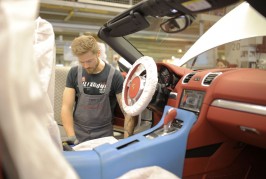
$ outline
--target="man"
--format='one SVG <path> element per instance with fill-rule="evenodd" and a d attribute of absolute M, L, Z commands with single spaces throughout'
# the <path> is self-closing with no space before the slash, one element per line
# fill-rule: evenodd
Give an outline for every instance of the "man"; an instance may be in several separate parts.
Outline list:
<path fill-rule="evenodd" d="M 66 85 L 63 96 L 61 115 L 64 128 L 68 136 L 74 140 L 76 139 L 81 142 L 102 137 L 112 136 L 113 134 L 112 118 L 117 100 L 125 118 L 124 131 L 125 129 L 124 137 L 132 136 L 136 121 L 136 117 L 131 117 L 124 113 L 122 108 L 121 95 L 123 87 L 123 78 L 120 72 L 109 65 L 99 58 L 100 52 L 97 42 L 93 36 L 89 35 L 83 35 L 74 39 L 71 45 L 72 53 L 78 58 L 80 65 L 71 68 L 68 75 Z"/>

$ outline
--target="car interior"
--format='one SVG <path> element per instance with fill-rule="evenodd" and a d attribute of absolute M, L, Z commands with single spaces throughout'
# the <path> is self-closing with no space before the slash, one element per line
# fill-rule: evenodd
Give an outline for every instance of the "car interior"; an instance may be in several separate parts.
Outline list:
<path fill-rule="evenodd" d="M 88 151 L 81 154 L 77 152 L 65 152 L 66 157 L 82 177 L 88 173 L 82 170 L 77 163 L 83 162 L 86 168 L 97 168 L 101 165 L 102 178 L 116 177 L 131 169 L 154 165 L 160 166 L 180 177 L 189 179 L 200 178 L 260 178 L 266 175 L 265 170 L 265 150 L 266 146 L 265 137 L 265 102 L 264 93 L 266 86 L 264 81 L 265 71 L 250 68 L 244 69 L 237 68 L 232 64 L 233 68 L 196 70 L 180 67 L 167 63 L 156 63 L 157 71 L 149 75 L 149 66 L 145 65 L 144 60 L 149 61 L 143 54 L 130 44 L 124 36 L 147 28 L 149 24 L 145 17 L 150 16 L 157 17 L 170 16 L 170 20 L 161 26 L 167 32 L 178 32 L 190 25 L 193 18 L 197 13 L 205 10 L 191 11 L 180 4 L 172 1 L 149 1 L 140 3 L 109 21 L 100 29 L 98 36 L 123 57 L 133 66 L 129 69 L 120 63 L 121 72 L 126 73 L 125 82 L 125 105 L 134 106 L 134 102 L 130 102 L 130 86 L 136 78 L 145 78 L 147 84 L 149 76 L 158 76 L 158 82 L 151 98 L 145 109 L 152 113 L 152 122 L 151 127 L 128 138 L 111 145 L 107 144 L 94 148 L 103 163 L 97 164 L 98 159 L 92 151 Z M 166 24 L 170 25 L 176 22 L 175 18 L 180 16 L 187 21 L 177 28 L 166 29 Z M 214 1 L 210 9 L 215 9 L 238 1 Z M 123 127 L 123 118 L 118 111 L 113 125 Z M 249 2 L 255 9 L 260 4 L 256 1 Z M 172 8 L 179 9 L 178 13 L 170 14 Z M 95 176 L 101 171 L 93 170 Z M 78 155 L 83 156 L 78 159 L 73 157 Z M 138 85 L 141 92 L 146 91 Z M 111 166 L 116 168 L 115 172 L 111 170 Z M 168 154 L 161 154 L 164 150 Z M 127 163 L 135 158 L 134 162 Z M 264 12 L 260 8 L 258 11 Z M 143 60 L 138 62 L 139 58 Z M 116 154 L 116 157 L 110 157 Z"/>
<path fill-rule="evenodd" d="M 148 120 L 149 124 L 140 131 L 135 131 L 135 135 L 111 145 L 106 144 L 95 148 L 97 155 L 91 151 L 81 153 L 77 152 L 65 152 L 66 157 L 74 167 L 81 177 L 85 178 L 88 172 L 83 169 L 89 167 L 95 177 L 101 172 L 102 178 L 115 177 L 131 169 L 152 165 L 158 165 L 172 172 L 180 177 L 189 179 L 200 178 L 260 178 L 266 175 L 265 170 L 266 148 L 265 135 L 265 109 L 266 99 L 264 93 L 266 86 L 264 81 L 265 71 L 259 71 L 255 69 L 243 69 L 237 68 L 194 70 L 167 63 L 156 63 L 158 80 L 154 94 L 145 109 L 151 116 L 151 120 Z M 179 31 L 189 26 L 198 11 L 190 11 L 178 3 L 170 1 L 149 1 L 140 3 L 103 25 L 98 34 L 100 38 L 134 66 L 129 69 L 120 62 L 120 70 L 125 74 L 125 81 L 131 81 L 136 76 L 149 76 L 148 67 L 135 75 L 142 63 L 135 65 L 136 61 L 144 56 L 137 49 L 128 42 L 124 36 L 147 28 L 150 24 L 144 17 L 149 16 L 159 17 L 166 16 L 175 17 L 163 23 L 162 28 L 167 32 L 166 25 L 172 23 L 176 16 L 187 17 L 184 26 L 178 29 L 172 28 L 170 33 Z M 115 131 L 123 133 L 123 115 L 118 107 L 114 121 L 114 127 Z M 238 1 L 215 1 L 212 5 L 212 10 Z M 178 14 L 168 14 L 171 7 L 179 10 Z M 168 115 L 173 107 L 178 114 Z M 169 117 L 171 122 L 167 132 L 162 129 L 169 124 Z M 256 1 L 248 2 L 257 8 Z M 98 156 L 104 162 L 98 164 Z M 168 155 L 159 154 L 165 150 Z M 134 158 L 140 159 L 128 164 Z M 173 139 L 162 138 L 164 135 Z M 110 156 L 118 154 L 116 158 Z M 80 168 L 81 162 L 85 165 Z M 112 171 L 115 165 L 116 172 Z M 140 156 L 145 155 L 145 160 Z M 126 76 L 132 76 L 128 80 Z"/>
<path fill-rule="evenodd" d="M 266 87 L 265 80 L 265 70 L 235 68 L 234 63 L 230 66 L 234 68 L 221 69 L 193 70 L 180 67 L 167 63 L 156 63 L 158 74 L 158 82 L 157 87 L 152 99 L 147 108 L 152 111 L 153 119 L 153 126 L 159 123 L 163 119 L 165 114 L 164 107 L 168 106 L 189 111 L 196 115 L 196 120 L 188 135 L 183 173 L 177 175 L 183 178 L 259 178 L 265 176 L 265 150 L 266 146 L 265 135 L 265 108 L 266 100 L 264 92 Z M 106 23 L 101 29 L 98 34 L 101 39 L 107 43 L 128 61 L 132 64 L 136 63 L 136 60 L 143 56 L 138 50 L 128 44 L 125 35 L 147 28 L 146 16 L 152 16 L 156 17 L 167 16 L 177 16 L 169 13 L 173 7 L 179 10 L 178 15 L 186 14 L 191 20 L 199 11 L 190 11 L 180 4 L 172 1 L 146 1 L 148 2 L 139 4 Z M 265 12 L 258 1 L 249 1 L 247 2 L 265 17 Z M 218 8 L 225 5 L 237 2 L 229 1 L 212 1 L 212 9 Z M 184 28 L 192 22 L 188 21 Z M 142 13 L 142 18 L 137 15 Z M 258 48 L 263 48 L 262 45 Z"/>
<path fill-rule="evenodd" d="M 116 109 L 114 121 L 114 136 L 119 140 L 112 144 L 106 143 L 90 150 L 80 151 L 63 151 L 63 155 L 67 161 L 74 169 L 80 178 L 116 178 L 134 169 L 150 166 L 158 166 L 183 179 L 210 179 L 219 178 L 223 179 L 234 178 L 245 179 L 266 178 L 266 82 L 266 70 L 250 68 L 239 68 L 234 64 L 226 68 L 214 68 L 202 69 L 193 67 L 198 57 L 194 57 L 191 62 L 178 65 L 165 62 L 156 62 L 150 57 L 146 56 L 125 37 L 151 27 L 149 18 L 168 17 L 160 26 L 164 33 L 177 33 L 185 29 L 193 23 L 194 19 L 198 13 L 205 12 L 238 3 L 246 3 L 250 5 L 249 9 L 256 10 L 261 18 L 266 22 L 266 11 L 262 1 L 256 0 L 241 1 L 237 0 L 205 0 L 199 1 L 175 0 L 145 0 L 135 5 L 104 24 L 98 32 L 98 37 L 107 44 L 130 64 L 130 68 L 120 60 L 118 64 L 121 72 L 125 78 L 123 90 L 123 107 L 126 112 L 133 115 L 139 114 L 141 121 L 133 136 L 123 139 L 123 116 L 120 108 Z M 55 100 L 55 116 L 61 132 L 61 137 L 65 136 L 62 124 L 60 122 L 60 111 L 62 91 L 64 87 L 66 76 L 69 68 L 57 67 L 55 71 L 56 79 L 55 96 L 59 100 Z M 257 47 L 266 54 L 266 34 L 261 45 Z M 203 2 L 195 5 L 196 8 L 192 8 L 192 3 Z M 189 53 L 184 59 L 192 57 Z M 191 67 L 182 66 L 190 63 Z M 0 130 L 0 140 L 2 135 Z"/>

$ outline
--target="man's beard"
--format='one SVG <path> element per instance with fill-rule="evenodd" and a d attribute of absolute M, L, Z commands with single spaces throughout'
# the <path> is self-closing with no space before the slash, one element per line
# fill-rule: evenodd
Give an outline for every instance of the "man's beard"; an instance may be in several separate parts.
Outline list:
<path fill-rule="evenodd" d="M 96 72 L 98 65 L 99 67 L 100 61 L 97 57 L 97 63 L 94 68 L 87 68 L 86 70 L 88 74 L 93 74 L 97 72 L 97 70 Z"/>

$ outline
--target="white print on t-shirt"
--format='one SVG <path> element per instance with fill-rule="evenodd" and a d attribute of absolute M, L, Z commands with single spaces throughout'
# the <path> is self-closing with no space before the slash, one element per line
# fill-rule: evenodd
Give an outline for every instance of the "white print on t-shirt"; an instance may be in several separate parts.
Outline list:
<path fill-rule="evenodd" d="M 88 89 L 91 88 L 95 88 L 99 90 L 99 93 L 103 94 L 105 92 L 106 84 L 107 83 L 101 82 L 103 83 L 89 82 L 81 82 L 83 83 L 83 87 Z"/>

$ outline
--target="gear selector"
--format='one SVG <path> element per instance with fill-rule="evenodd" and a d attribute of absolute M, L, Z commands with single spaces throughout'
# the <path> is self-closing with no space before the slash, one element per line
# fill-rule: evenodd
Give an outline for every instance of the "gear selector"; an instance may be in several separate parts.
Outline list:
<path fill-rule="evenodd" d="M 164 118 L 163 126 L 160 128 L 150 133 L 146 136 L 147 138 L 152 139 L 160 136 L 164 136 L 172 133 L 176 131 L 182 127 L 182 121 L 175 119 L 177 115 L 177 112 L 175 108 L 170 108 L 167 112 L 167 113 Z M 175 124 L 177 123 L 180 123 L 180 125 Z"/>
<path fill-rule="evenodd" d="M 177 114 L 176 110 L 174 108 L 170 108 L 167 113 L 164 119 L 164 123 L 163 130 L 164 133 L 168 133 L 169 129 L 170 131 L 171 125 Z"/>

